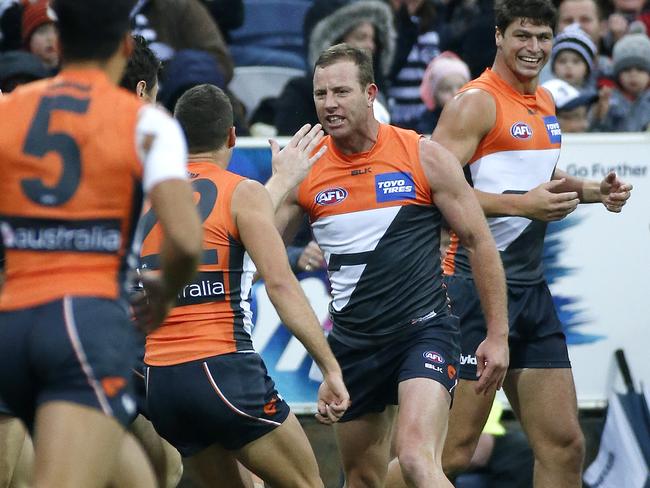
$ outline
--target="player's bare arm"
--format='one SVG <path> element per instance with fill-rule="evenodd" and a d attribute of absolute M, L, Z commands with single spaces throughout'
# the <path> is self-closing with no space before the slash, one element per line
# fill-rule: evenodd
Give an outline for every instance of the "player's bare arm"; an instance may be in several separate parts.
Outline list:
<path fill-rule="evenodd" d="M 326 146 L 321 147 L 315 154 L 314 149 L 324 136 L 320 123 L 315 125 L 306 124 L 295 134 L 284 148 L 280 149 L 279 144 L 274 140 L 269 141 L 271 146 L 273 175 L 265 185 L 269 192 L 274 209 L 278 208 L 290 190 L 297 186 L 306 176 L 312 166 L 327 150 Z"/>
<path fill-rule="evenodd" d="M 476 351 L 479 380 L 475 387 L 477 393 L 486 393 L 494 387 L 501 388 L 509 364 L 508 343 L 508 321 L 505 277 L 501 259 L 476 196 L 466 181 L 456 158 L 448 151 L 437 143 L 423 139 L 420 143 L 421 162 L 430 185 L 436 204 L 451 227 L 469 251 L 469 258 L 487 325 L 487 337 Z"/>
<path fill-rule="evenodd" d="M 470 160 L 482 139 L 488 134 L 496 122 L 497 114 L 495 101 L 488 92 L 478 89 L 472 89 L 458 95 L 445 106 L 438 124 L 431 138 L 446 147 L 464 166 Z M 521 216 L 533 219 L 546 221 L 559 220 L 575 210 L 579 202 L 575 191 L 558 191 L 561 182 L 546 182 L 523 194 L 494 194 L 474 189 L 485 215 L 490 217 L 507 216 Z"/>
<path fill-rule="evenodd" d="M 553 176 L 553 181 L 558 181 L 562 183 L 558 188 L 559 191 L 570 191 L 575 192 L 578 196 L 580 203 L 602 203 L 610 212 L 619 213 L 630 197 L 633 186 L 620 180 L 615 172 L 608 173 L 602 181 L 585 180 L 571 176 L 563 170 L 556 169 Z"/>
<path fill-rule="evenodd" d="M 319 323 L 289 265 L 283 242 L 274 226 L 272 203 L 267 192 L 262 185 L 254 181 L 247 180 L 240 183 L 234 191 L 232 199 L 232 208 L 233 218 L 239 231 L 241 240 L 264 280 L 268 295 L 283 322 L 305 347 L 323 372 L 324 382 L 319 391 L 318 419 L 325 423 L 335 422 L 342 416 L 349 404 L 349 395 L 343 383 L 341 370 L 326 341 Z"/>

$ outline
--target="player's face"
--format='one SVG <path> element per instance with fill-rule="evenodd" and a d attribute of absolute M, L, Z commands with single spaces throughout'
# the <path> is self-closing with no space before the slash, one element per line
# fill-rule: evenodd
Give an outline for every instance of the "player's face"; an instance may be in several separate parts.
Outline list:
<path fill-rule="evenodd" d="M 318 118 L 325 131 L 336 138 L 346 137 L 366 127 L 369 119 L 372 115 L 372 85 L 363 88 L 359 82 L 358 67 L 351 61 L 340 61 L 325 67 L 317 67 L 314 74 L 314 100 Z"/>
<path fill-rule="evenodd" d="M 520 18 L 512 22 L 503 33 L 497 30 L 496 39 L 497 46 L 507 66 L 516 78 L 522 81 L 531 80 L 537 77 L 548 60 L 552 47 L 553 32 L 550 26 L 533 24 L 527 19 Z"/>
<path fill-rule="evenodd" d="M 595 0 L 566 0 L 560 4 L 558 11 L 558 17 L 557 32 L 562 32 L 569 24 L 578 23 L 583 31 L 585 31 L 597 45 L 601 37 L 601 24 L 599 20 L 597 8 Z"/>

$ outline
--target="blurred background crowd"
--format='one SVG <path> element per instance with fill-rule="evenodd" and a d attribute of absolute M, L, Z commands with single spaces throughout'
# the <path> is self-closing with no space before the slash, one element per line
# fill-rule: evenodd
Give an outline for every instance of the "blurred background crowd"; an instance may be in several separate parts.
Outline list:
<path fill-rule="evenodd" d="M 494 58 L 494 29 L 493 0 L 138 0 L 132 13 L 133 33 L 141 36 L 162 62 L 159 101 L 171 111 L 177 99 L 188 87 L 207 82 L 228 90 L 235 108 L 238 135 L 268 136 L 293 134 L 302 124 L 317 122 L 312 96 L 311 75 L 313 64 L 320 50 L 342 41 L 371 50 L 374 56 L 376 81 L 381 91 L 374 109 L 378 120 L 430 134 L 446 101 L 468 80 L 479 75 Z M 559 13 L 553 49 L 541 79 L 554 97 L 563 132 L 613 132 L 646 131 L 650 126 L 650 3 L 646 0 L 555 0 Z M 55 74 L 59 66 L 56 21 L 47 0 L 0 0 L 0 87 L 5 93 L 22 83 Z"/>

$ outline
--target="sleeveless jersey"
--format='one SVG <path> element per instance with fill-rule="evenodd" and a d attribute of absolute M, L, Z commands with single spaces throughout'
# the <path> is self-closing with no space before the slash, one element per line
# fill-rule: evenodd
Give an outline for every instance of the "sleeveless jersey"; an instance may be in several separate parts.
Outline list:
<path fill-rule="evenodd" d="M 298 190 L 298 203 L 308 213 L 315 239 L 323 251 L 327 263 L 333 298 L 329 308 L 334 324 L 333 337 L 353 347 L 358 347 L 390 341 L 399 333 L 436 315 L 449 313 L 446 292 L 442 285 L 439 249 L 441 214 L 433 204 L 431 190 L 420 163 L 419 152 L 419 134 L 381 123 L 375 145 L 367 152 L 351 155 L 340 154 L 329 135 L 320 143 L 329 149 L 312 168 Z"/>
<path fill-rule="evenodd" d="M 58 77 L 20 87 L 10 95 L 0 98 L 0 228 L 4 242 L 6 282 L 0 295 L 0 310 L 12 310 L 38 305 L 69 295 L 93 296 L 114 299 L 122 293 L 135 223 L 141 209 L 143 168 L 136 151 L 135 130 L 141 103 L 135 96 L 111 84 L 105 74 L 98 70 L 64 71 Z"/>
<path fill-rule="evenodd" d="M 243 245 L 240 241 L 238 230 L 232 218 L 231 205 L 232 196 L 236 187 L 244 178 L 229 172 L 210 162 L 196 162 L 188 165 L 198 209 L 203 222 L 204 235 L 202 256 L 196 277 L 182 289 L 177 298 L 177 303 L 162 326 L 147 336 L 145 361 L 148 365 L 157 366 L 171 365 L 233 352 L 253 350 L 251 338 L 252 314 L 250 307 L 250 295 L 255 268 Z M 158 269 L 160 260 L 159 253 L 163 234 L 153 212 L 150 208 L 142 218 L 141 225 L 145 236 L 141 253 L 142 269 Z"/>
<path fill-rule="evenodd" d="M 496 106 L 496 118 L 494 126 L 481 141 L 465 170 L 466 175 L 474 188 L 491 193 L 524 193 L 551 179 L 560 154 L 561 134 L 553 100 L 545 89 L 538 87 L 534 95 L 524 95 L 518 92 L 493 71 L 488 68 L 480 77 L 465 85 L 461 91 L 477 88 L 488 92 L 494 99 Z M 521 217 L 507 216 L 487 218 L 489 225 L 502 259 L 508 284 L 525 285 L 538 283 L 544 280 L 542 263 L 543 243 L 547 223 Z M 460 245 L 458 237 L 452 232 L 450 245 L 444 261 L 444 273 L 450 275 L 455 273 L 465 276 L 472 276 L 467 250 Z"/>

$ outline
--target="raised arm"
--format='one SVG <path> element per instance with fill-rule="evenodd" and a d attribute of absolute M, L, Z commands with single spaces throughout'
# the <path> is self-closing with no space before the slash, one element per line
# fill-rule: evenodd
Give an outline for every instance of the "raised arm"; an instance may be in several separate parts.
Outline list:
<path fill-rule="evenodd" d="M 319 420 L 329 423 L 337 420 L 345 411 L 349 403 L 349 396 L 343 382 L 340 368 L 326 341 L 321 327 L 289 265 L 283 243 L 273 223 L 273 209 L 267 191 L 258 183 L 248 179 L 237 186 L 232 199 L 232 214 L 239 231 L 241 240 L 264 280 L 267 293 L 283 322 L 305 347 L 323 373 L 324 382 L 319 391 Z"/>
<path fill-rule="evenodd" d="M 508 367 L 508 327 L 505 277 L 501 259 L 476 196 L 466 181 L 456 158 L 448 151 L 437 143 L 423 139 L 420 143 L 420 152 L 422 165 L 430 185 L 436 205 L 468 251 L 474 279 L 479 295 L 487 326 L 487 337 L 477 350 L 477 367 L 480 378 L 476 386 L 477 393 L 485 393 L 493 386 L 500 389 Z"/>
<path fill-rule="evenodd" d="M 458 95 L 446 105 L 431 138 L 448 149 L 464 166 L 474 154 L 482 139 L 490 132 L 496 121 L 496 103 L 490 94 L 480 89 L 472 89 Z M 546 182 L 527 192 L 519 194 L 512 193 L 504 194 L 489 193 L 474 189 L 485 215 L 490 217 L 507 216 L 520 216 L 543 221 L 559 220 L 573 211 L 579 203 L 577 193 L 573 190 L 560 190 L 562 182 Z"/>

